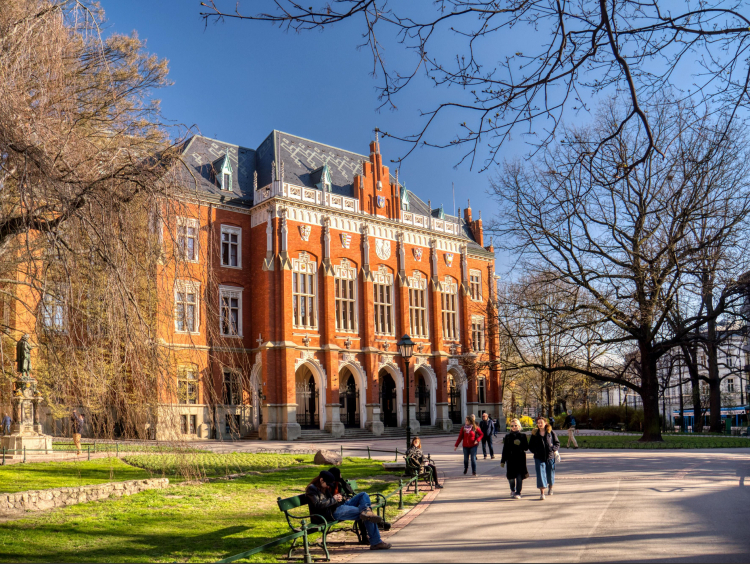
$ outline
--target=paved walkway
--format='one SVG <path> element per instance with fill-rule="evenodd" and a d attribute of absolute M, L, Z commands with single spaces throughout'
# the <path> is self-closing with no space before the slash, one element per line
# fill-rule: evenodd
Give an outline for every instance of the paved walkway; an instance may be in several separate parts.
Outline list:
<path fill-rule="evenodd" d="M 452 443 L 442 439 L 425 441 L 441 472 L 447 475 L 446 487 L 423 513 L 389 540 L 395 548 L 383 553 L 367 553 L 356 557 L 353 562 L 529 562 L 550 561 L 569 562 L 592 561 L 724 562 L 750 562 L 750 453 L 745 449 L 686 451 L 562 451 L 563 461 L 558 467 L 555 495 L 541 502 L 535 484 L 533 463 L 529 455 L 530 479 L 524 482 L 524 499 L 511 501 L 504 470 L 499 467 L 499 457 L 479 461 L 479 476 L 463 476 L 462 458 L 453 453 Z"/>

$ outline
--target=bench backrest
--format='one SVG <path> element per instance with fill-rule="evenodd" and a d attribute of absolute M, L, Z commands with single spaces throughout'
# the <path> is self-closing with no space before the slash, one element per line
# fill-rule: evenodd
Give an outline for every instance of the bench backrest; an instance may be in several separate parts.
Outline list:
<path fill-rule="evenodd" d="M 285 512 L 300 507 L 307 504 L 307 496 L 304 494 L 299 495 L 283 499 L 278 496 L 277 501 L 280 511 Z"/>
<path fill-rule="evenodd" d="M 279 497 L 277 499 L 277 503 L 281 512 L 285 512 L 307 505 L 308 503 L 306 494 L 301 494 L 295 496 L 283 499 Z M 357 484 L 356 480 L 347 480 L 347 482 L 354 492 L 357 490 Z"/>

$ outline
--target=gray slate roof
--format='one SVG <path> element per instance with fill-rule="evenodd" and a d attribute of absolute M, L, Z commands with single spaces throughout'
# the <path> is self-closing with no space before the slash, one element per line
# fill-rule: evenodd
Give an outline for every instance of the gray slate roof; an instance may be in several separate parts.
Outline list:
<path fill-rule="evenodd" d="M 229 204 L 252 207 L 254 194 L 253 177 L 257 169 L 259 188 L 271 183 L 273 162 L 280 168 L 283 162 L 285 182 L 316 189 L 315 184 L 320 181 L 320 170 L 326 162 L 331 170 L 332 192 L 344 196 L 353 197 L 354 175 L 362 173 L 362 161 L 369 161 L 369 157 L 275 130 L 254 150 L 197 135 L 187 141 L 182 153 L 189 168 L 185 175 L 187 188 L 204 192 L 209 199 Z M 233 170 L 232 181 L 232 192 L 222 191 L 216 175 L 227 153 Z M 421 215 L 437 217 L 440 208 L 429 209 L 428 204 L 409 190 L 410 211 Z M 482 249 L 474 240 L 467 225 L 461 218 L 462 234 L 471 249 Z M 457 217 L 445 214 L 445 221 L 456 222 Z"/>

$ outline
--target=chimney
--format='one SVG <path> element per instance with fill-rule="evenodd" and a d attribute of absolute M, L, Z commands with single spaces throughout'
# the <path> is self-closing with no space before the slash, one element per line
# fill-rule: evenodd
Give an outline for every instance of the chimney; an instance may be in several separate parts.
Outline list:
<path fill-rule="evenodd" d="M 470 205 L 470 201 L 471 200 L 467 201 L 467 207 L 464 211 L 464 220 L 471 228 L 472 220 L 472 213 Z"/>

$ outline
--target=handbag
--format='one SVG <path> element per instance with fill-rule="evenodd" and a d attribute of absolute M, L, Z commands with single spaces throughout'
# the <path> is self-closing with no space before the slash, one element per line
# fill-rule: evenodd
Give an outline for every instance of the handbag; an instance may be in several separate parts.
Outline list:
<path fill-rule="evenodd" d="M 555 451 L 554 456 L 554 460 L 555 464 L 557 464 L 561 462 L 561 457 L 558 451 Z"/>

